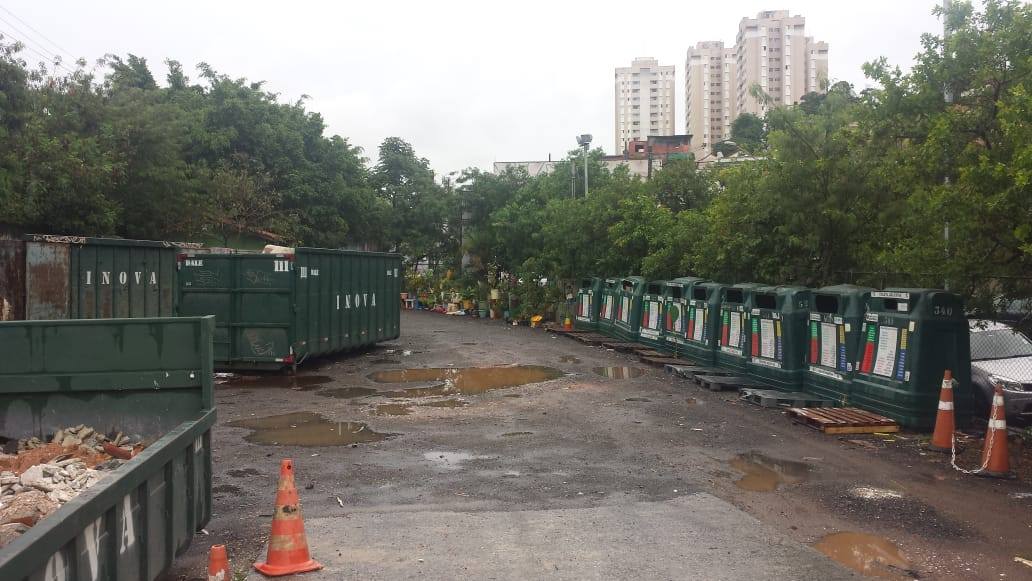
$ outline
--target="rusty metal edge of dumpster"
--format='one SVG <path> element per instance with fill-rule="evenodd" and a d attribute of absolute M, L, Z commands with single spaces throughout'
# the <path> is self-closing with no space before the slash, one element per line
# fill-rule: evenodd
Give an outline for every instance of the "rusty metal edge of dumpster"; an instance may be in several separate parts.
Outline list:
<path fill-rule="evenodd" d="M 109 238 L 99 238 L 80 236 L 37 234 L 29 234 L 24 236 L 25 241 L 67 244 L 92 245 L 125 246 L 171 248 L 194 249 L 201 249 L 205 247 L 202 243 L 173 241 L 163 241 Z"/>
<path fill-rule="evenodd" d="M 160 471 L 185 449 L 192 449 L 195 440 L 211 430 L 218 414 L 214 408 L 203 411 L 198 419 L 184 422 L 144 450 L 130 462 L 118 468 L 114 472 L 43 520 L 0 550 L 0 577 L 13 580 L 27 578 L 43 568 L 50 557 L 79 535 L 85 527 L 102 517 L 123 498 Z M 198 527 L 206 523 L 197 522 Z M 196 531 L 189 531 L 191 537 Z"/>

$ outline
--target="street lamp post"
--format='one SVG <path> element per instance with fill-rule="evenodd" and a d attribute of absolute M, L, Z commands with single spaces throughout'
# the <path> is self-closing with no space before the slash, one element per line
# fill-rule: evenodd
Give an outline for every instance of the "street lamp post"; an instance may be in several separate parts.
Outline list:
<path fill-rule="evenodd" d="M 583 148 L 584 168 L 585 196 L 586 198 L 588 194 L 588 152 L 590 144 L 592 140 L 592 135 L 588 134 L 583 134 L 576 137 L 578 144 Z"/>

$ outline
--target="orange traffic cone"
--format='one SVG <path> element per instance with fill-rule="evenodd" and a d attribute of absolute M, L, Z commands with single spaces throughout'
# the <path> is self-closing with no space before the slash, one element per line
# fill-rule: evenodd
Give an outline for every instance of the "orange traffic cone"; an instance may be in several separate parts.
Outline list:
<path fill-rule="evenodd" d="M 254 563 L 254 567 L 260 572 L 268 576 L 280 576 L 317 570 L 322 568 L 321 564 L 311 559 L 305 534 L 298 494 L 295 485 L 292 459 L 285 459 L 281 461 L 280 475 L 267 558 L 265 562 Z"/>
<path fill-rule="evenodd" d="M 988 476 L 1005 478 L 1013 476 L 1010 471 L 1003 389 L 999 386 L 996 386 L 991 410 L 988 425 L 982 457 L 982 464 L 986 467 L 978 474 Z"/>
<path fill-rule="evenodd" d="M 225 545 L 220 544 L 218 545 L 212 545 L 209 552 L 209 556 L 207 572 L 207 577 L 208 581 L 230 581 L 232 577 L 229 566 L 227 553 Z"/>
<path fill-rule="evenodd" d="M 563 329 L 567 331 L 571 331 L 573 328 L 573 324 L 571 318 L 567 315 L 564 320 L 563 327 Z"/>
<path fill-rule="evenodd" d="M 952 372 L 948 368 L 944 374 L 934 431 L 930 445 L 930 449 L 942 452 L 948 452 L 952 451 L 955 426 L 954 405 Z"/>

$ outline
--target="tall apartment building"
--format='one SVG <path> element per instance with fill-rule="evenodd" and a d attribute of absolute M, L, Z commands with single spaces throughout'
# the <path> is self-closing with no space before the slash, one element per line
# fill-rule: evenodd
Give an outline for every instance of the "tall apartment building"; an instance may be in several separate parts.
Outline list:
<path fill-rule="evenodd" d="M 675 134 L 674 107 L 675 99 L 674 90 L 675 66 L 661 66 L 655 58 L 634 58 L 630 67 L 616 68 L 614 81 L 615 97 L 615 152 L 622 155 L 629 141 L 636 140 L 646 140 L 648 136 L 660 136 Z"/>
<path fill-rule="evenodd" d="M 733 47 L 725 47 L 722 41 L 704 41 L 687 50 L 685 82 L 685 119 L 686 133 L 691 135 L 697 150 L 708 148 L 711 144 L 730 138 L 731 125 L 737 115 L 737 65 L 736 52 Z"/>
<path fill-rule="evenodd" d="M 816 42 L 805 34 L 805 18 L 801 16 L 790 16 L 788 11 L 761 11 L 756 18 L 743 18 L 740 23 L 736 43 L 737 85 L 737 102 L 739 114 L 747 112 L 762 116 L 767 108 L 762 102 L 751 94 L 751 88 L 756 84 L 773 99 L 773 106 L 796 103 L 806 92 L 819 90 L 822 82 L 828 75 L 827 61 L 828 45 L 823 42 Z"/>

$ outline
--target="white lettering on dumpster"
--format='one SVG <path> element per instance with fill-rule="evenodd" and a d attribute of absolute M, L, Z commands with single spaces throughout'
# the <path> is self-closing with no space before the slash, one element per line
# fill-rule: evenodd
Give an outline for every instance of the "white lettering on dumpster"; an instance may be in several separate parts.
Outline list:
<path fill-rule="evenodd" d="M 108 285 L 112 284 L 111 283 L 111 273 L 109 272 L 102 272 L 101 275 L 101 284 Z"/>
<path fill-rule="evenodd" d="M 90 574 L 89 579 L 92 581 L 98 580 L 99 568 L 99 542 L 101 522 L 103 517 L 99 517 L 93 522 L 87 525 L 83 530 L 82 534 L 86 551 Z"/>
<path fill-rule="evenodd" d="M 132 516 L 131 496 L 127 495 L 123 498 L 122 519 L 122 529 L 120 550 L 120 554 L 125 554 L 128 549 L 132 548 L 135 543 L 135 537 L 134 524 Z"/>

